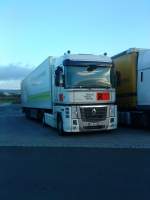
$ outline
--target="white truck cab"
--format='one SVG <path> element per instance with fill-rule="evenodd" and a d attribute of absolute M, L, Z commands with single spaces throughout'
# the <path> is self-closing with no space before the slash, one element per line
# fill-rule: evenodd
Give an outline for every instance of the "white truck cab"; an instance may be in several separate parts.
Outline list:
<path fill-rule="evenodd" d="M 112 60 L 106 56 L 99 56 L 88 54 L 72 54 L 68 53 L 59 58 L 50 57 L 25 79 L 22 84 L 22 99 L 24 112 L 29 115 L 29 109 L 31 115 L 31 109 L 38 116 L 40 112 L 43 119 L 43 122 L 53 127 L 58 128 L 59 134 L 62 135 L 67 132 L 83 132 L 92 131 L 109 130 L 117 128 L 117 107 L 115 104 L 115 77 L 114 68 L 112 64 Z M 35 79 L 42 84 L 36 83 L 35 85 Z M 42 97 L 42 94 L 48 94 L 46 99 L 46 95 Z M 34 85 L 31 81 L 34 80 Z M 28 95 L 24 94 L 28 93 Z"/>

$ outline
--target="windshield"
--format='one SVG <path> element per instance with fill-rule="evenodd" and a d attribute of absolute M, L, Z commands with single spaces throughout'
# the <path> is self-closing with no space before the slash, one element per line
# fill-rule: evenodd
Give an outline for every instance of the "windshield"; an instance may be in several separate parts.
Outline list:
<path fill-rule="evenodd" d="M 112 87 L 111 80 L 111 67 L 93 66 L 67 66 L 65 71 L 66 77 L 66 87 L 71 88 L 108 88 Z"/>

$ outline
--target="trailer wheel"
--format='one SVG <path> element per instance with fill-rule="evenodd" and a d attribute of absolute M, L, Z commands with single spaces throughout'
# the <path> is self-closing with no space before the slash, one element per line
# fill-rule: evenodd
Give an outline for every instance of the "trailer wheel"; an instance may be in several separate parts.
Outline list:
<path fill-rule="evenodd" d="M 31 113 L 29 109 L 25 110 L 25 117 L 28 119 L 32 118 L 31 117 Z"/>
<path fill-rule="evenodd" d="M 45 115 L 43 113 L 42 123 L 43 129 L 46 125 L 45 120 Z"/>
<path fill-rule="evenodd" d="M 149 127 L 149 120 L 147 115 L 145 114 L 143 114 L 141 118 L 141 123 L 143 128 L 145 128 L 145 129 Z"/>
<path fill-rule="evenodd" d="M 58 134 L 61 136 L 65 135 L 64 134 L 63 126 L 63 122 L 61 117 L 58 117 L 57 124 Z"/>
<path fill-rule="evenodd" d="M 44 114 L 42 111 L 37 111 L 37 117 L 36 117 L 39 122 L 42 122 Z"/>

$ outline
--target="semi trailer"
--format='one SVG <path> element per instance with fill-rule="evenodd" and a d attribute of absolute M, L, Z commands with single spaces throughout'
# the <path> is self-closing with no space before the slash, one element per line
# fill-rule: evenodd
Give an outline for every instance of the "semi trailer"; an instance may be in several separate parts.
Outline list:
<path fill-rule="evenodd" d="M 117 102 L 119 113 L 119 120 L 121 124 L 132 125 L 137 126 L 142 126 L 147 127 L 150 123 L 150 49 L 149 49 L 132 48 L 127 50 L 112 57 L 113 62 L 116 70 L 117 78 L 117 88 L 116 90 Z"/>
<path fill-rule="evenodd" d="M 72 54 L 69 52 L 58 58 L 53 57 L 49 57 L 32 72 L 21 82 L 21 95 L 23 112 L 25 113 L 26 117 L 33 117 L 42 120 L 43 124 L 46 124 L 52 127 L 57 128 L 60 135 L 64 135 L 68 132 L 81 132 L 117 129 L 117 113 L 115 86 L 115 71 L 111 59 L 105 55 L 79 54 Z"/>

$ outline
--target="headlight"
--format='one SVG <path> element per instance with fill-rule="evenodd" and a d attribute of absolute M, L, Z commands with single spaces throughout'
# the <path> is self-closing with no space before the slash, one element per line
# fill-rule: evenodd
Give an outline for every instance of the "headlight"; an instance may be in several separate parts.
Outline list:
<path fill-rule="evenodd" d="M 74 106 L 72 108 L 72 118 L 78 118 L 77 108 L 78 107 Z"/>
<path fill-rule="evenodd" d="M 110 117 L 114 117 L 115 115 L 115 109 L 116 111 L 115 106 L 110 106 Z"/>

